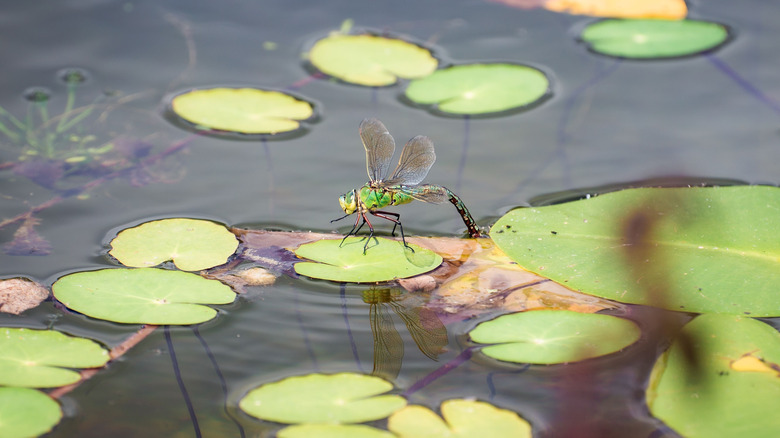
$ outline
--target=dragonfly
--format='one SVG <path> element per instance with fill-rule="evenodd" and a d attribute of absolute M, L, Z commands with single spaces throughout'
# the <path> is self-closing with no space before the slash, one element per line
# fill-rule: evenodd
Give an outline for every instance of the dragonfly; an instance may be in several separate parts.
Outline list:
<path fill-rule="evenodd" d="M 364 246 L 364 255 L 374 234 L 374 228 L 369 219 L 368 214 L 388 220 L 394 223 L 391 234 L 395 235 L 396 227 L 400 228 L 402 240 L 405 247 L 411 249 L 406 243 L 399 213 L 379 210 L 386 207 L 405 204 L 415 200 L 437 204 L 449 201 L 455 206 L 473 239 L 483 236 L 463 201 L 454 193 L 445 187 L 432 184 L 421 184 L 431 168 L 436 159 L 433 142 L 429 137 L 421 135 L 415 136 L 405 144 L 395 170 L 387 177 L 388 172 L 395 149 L 395 140 L 381 121 L 375 118 L 362 120 L 359 127 L 359 135 L 366 152 L 366 159 L 369 182 L 359 189 L 354 189 L 339 197 L 339 203 L 346 215 L 330 222 L 343 219 L 353 214 L 357 214 L 355 224 L 342 240 L 341 245 L 350 235 L 356 235 L 364 225 L 368 225 L 370 231 Z"/>

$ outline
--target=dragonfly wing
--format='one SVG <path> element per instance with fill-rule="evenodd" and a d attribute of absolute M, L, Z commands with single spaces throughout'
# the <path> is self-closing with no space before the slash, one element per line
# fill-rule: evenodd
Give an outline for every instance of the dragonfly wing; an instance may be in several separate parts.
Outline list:
<path fill-rule="evenodd" d="M 443 203 L 449 200 L 449 196 L 445 188 L 441 186 L 430 184 L 424 184 L 426 185 L 412 186 L 402 186 L 394 187 L 393 190 L 400 192 L 411 197 L 416 200 L 429 203 L 438 204 Z"/>
<path fill-rule="evenodd" d="M 375 118 L 370 118 L 362 121 L 359 127 L 359 133 L 366 152 L 366 157 L 367 171 L 370 181 L 381 181 L 387 174 L 395 148 L 395 141 L 381 121 Z"/>
<path fill-rule="evenodd" d="M 436 159 L 433 142 L 429 137 L 420 135 L 415 137 L 408 141 L 404 147 L 398 164 L 392 175 L 385 185 L 407 185 L 412 186 L 420 184 L 425 178 Z"/>

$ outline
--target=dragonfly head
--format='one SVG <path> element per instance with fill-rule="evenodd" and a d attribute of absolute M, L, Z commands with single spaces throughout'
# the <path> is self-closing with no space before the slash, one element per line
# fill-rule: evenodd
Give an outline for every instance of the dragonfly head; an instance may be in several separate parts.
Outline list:
<path fill-rule="evenodd" d="M 354 189 L 349 192 L 339 197 L 339 201 L 340 205 L 344 212 L 348 215 L 353 214 L 357 209 L 357 198 L 356 189 Z"/>

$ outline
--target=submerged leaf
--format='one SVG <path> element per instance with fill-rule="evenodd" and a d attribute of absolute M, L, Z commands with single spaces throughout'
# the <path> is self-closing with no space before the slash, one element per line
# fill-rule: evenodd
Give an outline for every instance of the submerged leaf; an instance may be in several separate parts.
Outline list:
<path fill-rule="evenodd" d="M 320 438 L 397 438 L 395 435 L 387 431 L 364 425 L 321 424 L 303 424 L 299 425 L 290 426 L 280 430 L 276 436 L 278 438 L 309 438 L 313 437 Z"/>
<path fill-rule="evenodd" d="M 288 94 L 279 91 L 250 88 L 210 88 L 208 89 L 198 89 L 182 93 L 172 98 L 171 109 L 179 117 L 201 129 L 207 129 L 244 134 L 276 134 L 300 129 L 300 121 L 311 118 L 314 114 L 313 104 Z"/>
<path fill-rule="evenodd" d="M 0 436 L 7 438 L 23 438 L 39 436 L 48 432 L 61 420 L 63 413 L 58 403 L 50 397 L 41 391 L 27 388 L 7 387 L 0 387 Z"/>
<path fill-rule="evenodd" d="M 302 245 L 295 252 L 297 256 L 315 261 L 297 263 L 294 268 L 299 274 L 326 280 L 358 283 L 381 282 L 418 275 L 433 270 L 442 263 L 442 257 L 429 250 L 413 244 L 406 248 L 402 242 L 383 238 L 374 238 L 364 253 L 365 238 L 357 237 L 349 237 L 341 245 L 341 239 L 322 240 Z"/>
<path fill-rule="evenodd" d="M 0 385 L 24 387 L 54 387 L 68 385 L 81 379 L 79 373 L 65 368 L 92 368 L 102 366 L 109 360 L 108 352 L 92 340 L 67 336 L 59 332 L 51 330 L 36 330 L 20 328 L 0 328 Z"/>
<path fill-rule="evenodd" d="M 15 314 L 19 314 L 29 309 L 37 306 L 49 296 L 49 290 L 39 284 L 30 280 L 19 278 L 12 278 L 10 279 L 0 279 L 0 312 Z"/>
<path fill-rule="evenodd" d="M 544 72 L 526 65 L 501 63 L 458 65 L 439 70 L 427 77 L 411 81 L 404 95 L 414 103 L 425 105 L 435 105 L 435 109 L 443 113 L 454 114 L 483 115 L 521 109 L 539 102 L 550 93 L 550 82 Z"/>
<path fill-rule="evenodd" d="M 384 418 L 406 405 L 406 399 L 397 395 L 381 395 L 393 389 L 393 385 L 381 378 L 353 373 L 340 373 L 331 375 L 317 374 L 290 377 L 276 382 L 265 384 L 252 390 L 240 400 L 239 407 L 248 414 L 263 420 L 285 423 L 360 423 Z"/>
<path fill-rule="evenodd" d="M 745 317 L 708 314 L 699 316 L 685 326 L 672 345 L 656 362 L 652 372 L 646 397 L 650 412 L 684 437 L 741 436 L 774 438 L 780 428 L 780 416 L 776 415 L 780 396 L 780 335 L 775 328 L 757 320 Z"/>
<path fill-rule="evenodd" d="M 238 247 L 238 242 L 235 236 L 223 226 L 210 221 L 180 218 L 175 218 L 148 222 L 122 231 L 112 240 L 110 254 L 123 264 L 132 267 L 152 267 L 171 259 L 178 268 L 187 271 L 207 269 L 225 263 Z"/>
<path fill-rule="evenodd" d="M 227 304 L 234 301 L 235 293 L 227 286 L 216 280 L 209 280 L 190 273 L 149 268 L 137 269 L 108 269 L 70 274 L 59 279 L 52 287 L 54 296 L 67 307 L 92 317 L 116 322 L 133 324 L 180 325 L 196 324 L 210 320 L 216 316 L 216 310 L 201 304 Z"/>
<path fill-rule="evenodd" d="M 28 217 L 14 234 L 14 240 L 3 245 L 3 250 L 7 255 L 26 256 L 42 256 L 51 254 L 51 245 L 48 241 L 38 234 L 34 227 L 39 224 L 40 220 L 33 217 Z"/>
<path fill-rule="evenodd" d="M 578 201 L 536 208 L 523 208 L 510 211 L 492 227 L 491 236 L 498 246 L 521 266 L 575 290 L 621 302 L 647 305 L 688 312 L 749 313 L 755 316 L 780 316 L 776 286 L 780 281 L 780 235 L 777 231 L 780 206 L 780 188 L 765 186 L 732 186 L 724 187 L 651 188 L 622 190 Z"/>
<path fill-rule="evenodd" d="M 428 49 L 403 40 L 368 34 L 356 35 L 334 34 L 316 42 L 309 52 L 308 57 L 313 66 L 327 74 L 347 82 L 365 86 L 388 86 L 396 83 L 399 78 L 411 79 L 429 75 L 438 67 L 438 61 Z"/>
<path fill-rule="evenodd" d="M 632 321 L 608 315 L 598 314 L 585 314 L 564 310 L 545 310 L 525 312 L 503 315 L 493 320 L 481 323 L 469 333 L 471 340 L 476 343 L 493 344 L 482 348 L 484 354 L 499 360 L 519 363 L 552 364 L 573 362 L 614 353 L 637 341 L 640 335 L 640 329 Z"/>
<path fill-rule="evenodd" d="M 665 20 L 629 20 L 609 19 L 589 24 L 582 33 L 581 38 L 593 52 L 615 57 L 639 59 L 649 59 L 668 58 L 689 56 L 713 50 L 726 42 L 729 37 L 729 29 L 724 25 L 713 22 L 690 20 L 671 21 Z"/>
<path fill-rule="evenodd" d="M 462 399 L 445 400 L 441 406 L 442 418 L 426 407 L 415 405 L 410 405 L 394 413 L 388 421 L 388 429 L 401 438 L 415 438 L 419 437 L 432 438 L 464 438 L 479 437 L 502 438 L 528 438 L 532 437 L 530 424 L 514 412 L 498 408 L 486 402 Z"/>

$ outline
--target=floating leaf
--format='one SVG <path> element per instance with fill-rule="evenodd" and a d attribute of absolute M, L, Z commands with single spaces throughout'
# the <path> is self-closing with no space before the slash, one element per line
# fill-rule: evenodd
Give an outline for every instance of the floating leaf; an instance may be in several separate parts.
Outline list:
<path fill-rule="evenodd" d="M 408 406 L 394 413 L 388 421 L 388 429 L 400 437 L 453 438 L 488 437 L 493 438 L 518 438 L 531 437 L 531 428 L 529 423 L 514 412 L 498 408 L 488 403 L 474 400 L 454 399 L 443 402 L 441 406 L 442 418 L 426 407 L 415 405 Z"/>
<path fill-rule="evenodd" d="M 71 337 L 53 330 L 36 330 L 21 328 L 0 328 L 0 385 L 24 387 L 54 387 L 66 385 L 76 382 L 81 378 L 78 372 L 63 368 L 91 368 L 103 366 L 109 359 L 108 352 L 95 342 L 87 339 Z"/>
<path fill-rule="evenodd" d="M 365 237 L 349 237 L 341 245 L 341 239 L 322 240 L 300 246 L 294 253 L 300 257 L 318 262 L 300 262 L 295 265 L 296 272 L 302 275 L 331 281 L 364 283 L 388 281 L 418 275 L 432 270 L 441 264 L 442 260 L 441 256 L 429 250 L 413 244 L 409 244 L 410 248 L 405 248 L 402 242 L 383 238 L 376 238 L 376 245 L 373 238 L 364 254 Z"/>
<path fill-rule="evenodd" d="M 63 414 L 58 403 L 47 395 L 40 391 L 28 388 L 0 387 L 0 436 L 7 438 L 23 438 L 43 435 L 51 430 L 61 419 Z"/>
<path fill-rule="evenodd" d="M 740 436 L 775 438 L 780 428 L 780 417 L 777 412 L 780 395 L 780 335 L 776 329 L 762 322 L 745 317 L 708 314 L 699 316 L 685 326 L 673 344 L 657 361 L 652 372 L 646 397 L 650 411 L 681 435 L 687 437 Z"/>
<path fill-rule="evenodd" d="M 720 23 L 692 20 L 669 21 L 665 20 L 629 20 L 609 19 L 592 23 L 583 30 L 581 38 L 591 50 L 597 53 L 615 57 L 641 59 L 649 59 L 668 58 L 689 56 L 713 50 L 726 42 L 729 37 L 729 29 Z"/>
<path fill-rule="evenodd" d="M 278 432 L 277 438 L 309 438 L 313 437 L 320 438 L 396 438 L 395 434 L 369 426 L 361 425 L 321 424 L 305 424 L 286 427 Z"/>
<path fill-rule="evenodd" d="M 404 95 L 414 103 L 425 105 L 435 105 L 435 109 L 443 113 L 454 114 L 482 115 L 520 109 L 539 102 L 550 94 L 550 81 L 543 72 L 530 66 L 516 64 L 493 63 L 489 64 L 476 64 L 458 65 L 439 70 L 424 78 L 411 81 Z"/>
<path fill-rule="evenodd" d="M 687 14 L 687 7 L 684 0 L 549 0 L 544 3 L 544 8 L 557 12 L 563 12 L 571 14 L 621 18 L 647 18 L 672 20 L 685 18 Z M 518 0 L 492 0 L 508 3 Z"/>
<path fill-rule="evenodd" d="M 324 73 L 350 83 L 366 86 L 386 86 L 395 84 L 399 78 L 409 79 L 423 77 L 432 73 L 438 67 L 438 60 L 432 55 L 430 50 L 403 40 L 368 34 L 356 35 L 334 34 L 316 42 L 309 52 L 308 57 L 312 65 Z"/>
<path fill-rule="evenodd" d="M 171 259 L 180 270 L 192 271 L 211 268 L 225 263 L 238 247 L 238 239 L 223 226 L 207 220 L 176 218 L 147 222 L 138 226 L 121 231 L 111 242 L 112 249 L 109 253 L 126 266 L 135 267 L 152 267 Z"/>
<path fill-rule="evenodd" d="M 252 88 L 208 88 L 193 90 L 176 95 L 171 101 L 171 110 L 179 117 L 201 129 L 207 129 L 252 135 L 263 134 L 276 134 L 300 129 L 300 121 L 311 118 L 314 114 L 313 104 L 289 94 L 277 91 Z"/>
<path fill-rule="evenodd" d="M 576 290 L 621 302 L 659 306 L 671 310 L 740 314 L 746 312 L 756 316 L 780 316 L 776 285 L 780 283 L 780 235 L 777 231 L 780 206 L 780 188 L 765 186 L 733 186 L 726 187 L 651 188 L 632 189 L 609 193 L 583 200 L 538 208 L 524 208 L 511 211 L 492 227 L 491 236 L 498 246 L 523 267 Z M 637 228 L 645 227 L 647 235 L 634 243 Z M 636 250 L 645 252 L 638 258 L 628 257 Z"/>
<path fill-rule="evenodd" d="M 18 278 L 0 279 L 0 312 L 15 314 L 19 314 L 28 309 L 36 307 L 49 296 L 49 290 L 37 283 L 26 279 Z"/>
<path fill-rule="evenodd" d="M 317 374 L 290 377 L 276 382 L 265 384 L 250 391 L 239 403 L 239 407 L 248 414 L 263 420 L 285 423 L 360 423 L 384 418 L 406 405 L 406 399 L 397 395 L 381 395 L 393 389 L 393 385 L 378 377 L 352 373 L 340 373 L 331 375 Z"/>
<path fill-rule="evenodd" d="M 468 334 L 473 342 L 485 344 L 497 344 L 482 348 L 482 352 L 488 356 L 499 360 L 519 363 L 554 364 L 572 362 L 614 353 L 639 340 L 640 330 L 632 321 L 604 314 L 586 314 L 563 310 L 540 310 L 503 315 L 493 320 L 481 323 Z"/>
<path fill-rule="evenodd" d="M 229 287 L 216 280 L 209 280 L 190 273 L 149 268 L 137 269 L 109 269 L 71 274 L 61 278 L 52 286 L 54 296 L 67 307 L 92 317 L 121 323 L 166 325 L 195 324 L 210 320 L 216 316 L 216 310 L 200 304 L 227 304 L 233 302 L 235 294 Z"/>

